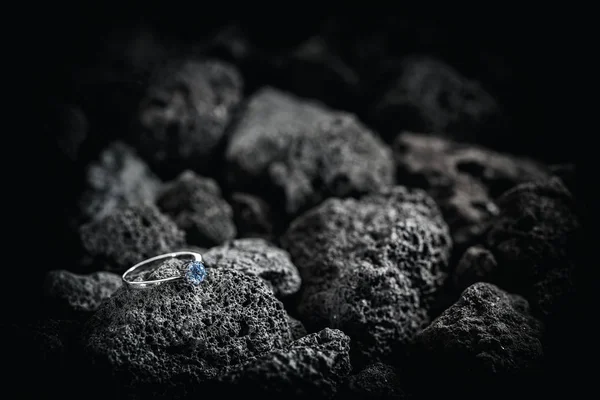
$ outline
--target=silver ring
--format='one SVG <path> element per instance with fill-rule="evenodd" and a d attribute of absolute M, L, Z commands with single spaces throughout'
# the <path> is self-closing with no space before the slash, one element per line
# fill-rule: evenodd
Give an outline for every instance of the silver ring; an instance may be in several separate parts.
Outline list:
<path fill-rule="evenodd" d="M 202 256 L 198 253 L 186 251 L 162 254 L 145 260 L 133 266 L 123 273 L 122 279 L 130 288 L 143 289 L 159 285 L 166 282 L 176 281 L 183 279 L 194 286 L 198 286 L 204 279 L 207 273 L 205 266 L 203 263 Z M 179 275 L 155 280 L 134 280 L 141 272 L 148 271 L 160 265 L 162 261 L 172 258 L 189 261 L 179 269 Z"/>

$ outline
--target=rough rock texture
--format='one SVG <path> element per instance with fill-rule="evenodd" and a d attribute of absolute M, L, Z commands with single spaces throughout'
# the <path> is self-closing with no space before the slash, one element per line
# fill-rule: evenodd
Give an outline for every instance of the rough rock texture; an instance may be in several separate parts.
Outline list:
<path fill-rule="evenodd" d="M 425 57 L 411 56 L 402 61 L 395 80 L 391 84 L 386 82 L 386 88 L 380 99 L 376 101 L 372 111 L 372 118 L 391 132 L 403 130 L 432 133 L 443 133 L 460 140 L 483 142 L 490 141 L 486 136 L 497 132 L 502 123 L 501 112 L 497 103 L 478 83 L 460 75 L 454 68 L 440 61 Z"/>
<path fill-rule="evenodd" d="M 273 290 L 276 297 L 281 298 L 292 295 L 299 290 L 301 283 L 300 275 L 296 267 L 292 262 L 289 255 L 286 251 L 276 247 L 263 239 L 257 238 L 248 238 L 227 242 L 223 246 L 215 247 L 203 254 L 203 258 L 207 265 L 217 268 L 228 268 L 235 269 L 250 275 L 255 275 L 263 279 Z"/>
<path fill-rule="evenodd" d="M 284 247 L 288 249 L 303 279 L 303 289 L 299 306 L 301 318 L 309 330 L 327 326 L 341 329 L 353 339 L 352 351 L 356 353 L 356 359 L 366 362 L 393 357 L 394 349 L 410 340 L 428 320 L 426 309 L 429 302 L 444 281 L 451 248 L 451 241 L 447 227 L 434 201 L 422 190 L 398 186 L 386 193 L 366 196 L 361 199 L 330 199 L 294 220 L 282 240 Z"/>
<path fill-rule="evenodd" d="M 536 312 L 548 315 L 558 312 L 569 302 L 570 296 L 575 289 L 574 274 L 576 259 L 576 247 L 579 242 L 581 232 L 579 219 L 575 209 L 575 200 L 558 177 L 543 181 L 521 184 L 502 195 L 497 202 L 501 213 L 492 221 L 486 236 L 486 244 L 497 260 L 498 266 L 494 282 L 510 291 L 526 295 Z"/>
<path fill-rule="evenodd" d="M 138 121 L 139 128 L 131 136 L 131 140 L 143 155 L 156 170 L 166 176 L 170 176 L 188 168 L 194 170 L 210 167 L 216 149 L 223 137 L 225 129 L 231 118 L 234 110 L 241 99 L 243 83 L 239 72 L 232 66 L 216 61 L 178 60 L 170 63 L 157 71 L 153 77 L 139 108 Z"/>
<path fill-rule="evenodd" d="M 236 228 L 233 221 L 233 212 L 231 207 L 223 198 L 218 184 L 212 179 L 202 177 L 189 170 L 181 173 L 176 180 L 167 184 L 161 190 L 157 199 L 157 204 L 161 211 L 170 216 L 173 220 L 186 234 L 186 240 L 188 244 L 208 247 L 220 244 L 236 236 Z"/>
<path fill-rule="evenodd" d="M 470 247 L 464 252 L 453 273 L 453 283 L 455 288 L 462 291 L 473 284 L 479 282 L 484 282 L 492 280 L 497 271 L 498 266 L 495 257 L 489 250 L 482 246 L 478 245 Z"/>
<path fill-rule="evenodd" d="M 390 150 L 368 129 L 351 114 L 331 111 L 320 105 L 271 88 L 263 88 L 251 97 L 232 132 L 226 153 L 226 158 L 231 169 L 229 179 L 235 189 L 244 190 L 265 186 L 263 190 L 273 191 L 283 196 L 284 209 L 288 214 L 293 215 L 318 203 L 328 197 L 342 197 L 360 193 L 379 191 L 393 183 L 393 163 Z"/>
<path fill-rule="evenodd" d="M 408 399 L 409 397 L 402 388 L 403 384 L 396 370 L 391 366 L 381 363 L 375 363 L 368 366 L 357 374 L 348 377 L 338 395 L 338 399 L 390 400 Z"/>
<path fill-rule="evenodd" d="M 338 385 L 351 371 L 349 352 L 351 339 L 339 330 L 327 328 L 317 333 L 313 333 L 291 343 L 287 348 L 274 351 L 270 353 L 257 358 L 232 371 L 221 380 L 235 393 L 242 393 L 258 398 L 281 398 L 324 399 L 331 398 L 336 394 Z"/>
<path fill-rule="evenodd" d="M 494 201 L 498 196 L 518 183 L 546 178 L 551 175 L 546 167 L 529 160 L 496 152 L 485 148 L 452 141 L 436 135 L 428 135 L 409 132 L 404 132 L 396 137 L 393 146 L 394 156 L 397 167 L 397 183 L 424 188 L 438 203 L 450 227 L 455 245 L 461 246 L 472 241 L 481 234 L 486 222 L 499 212 Z"/>
<path fill-rule="evenodd" d="M 169 217 L 162 214 L 156 207 L 149 205 L 140 205 L 121 208 L 99 220 L 83 225 L 80 229 L 80 234 L 83 246 L 96 262 L 103 265 L 104 269 L 122 271 L 145 259 L 182 247 L 185 243 L 184 234 Z"/>
<path fill-rule="evenodd" d="M 516 382 L 527 382 L 532 383 L 539 371 L 543 357 L 543 349 L 540 341 L 543 329 L 541 323 L 530 315 L 527 301 L 520 296 L 507 293 L 492 284 L 484 283 L 477 283 L 466 289 L 456 303 L 448 309 L 418 335 L 416 341 L 423 367 L 427 372 L 427 379 L 437 384 L 427 390 L 441 390 L 448 395 L 465 394 L 483 387 L 489 390 L 502 387 L 514 394 L 522 393 Z M 463 385 L 455 384 L 467 378 L 470 383 Z M 453 385 L 445 386 L 452 381 Z"/>
<path fill-rule="evenodd" d="M 153 203 L 157 192 L 161 184 L 159 180 L 132 148 L 125 144 L 117 141 L 110 144 L 103 150 L 98 159 L 88 166 L 86 173 L 86 188 L 80 200 L 80 206 L 82 217 L 87 220 L 95 220 L 103 218 L 118 208 L 133 205 Z"/>
<path fill-rule="evenodd" d="M 307 335 L 308 333 L 302 322 L 288 315 L 288 324 L 289 324 L 292 337 L 293 340 L 297 340 Z"/>
<path fill-rule="evenodd" d="M 45 298 L 51 301 L 56 307 L 56 312 L 70 314 L 88 314 L 97 310 L 103 300 L 107 299 L 118 289 L 122 286 L 122 281 L 121 276 L 109 272 L 101 271 L 85 275 L 80 275 L 64 270 L 51 270 L 46 275 L 43 289 Z"/>
<path fill-rule="evenodd" d="M 129 290 L 123 288 L 107 301 L 88 322 L 84 336 L 87 353 L 98 369 L 98 376 L 112 375 L 115 382 L 140 396 L 161 397 L 196 396 L 203 391 L 203 382 L 218 377 L 228 368 L 287 345 L 291 339 L 286 313 L 281 303 L 273 296 L 271 291 L 260 279 L 231 269 L 208 269 L 206 279 L 196 288 L 183 281 L 177 281 L 155 287 L 151 290 Z M 168 275 L 172 267 L 172 259 L 163 272 L 160 268 L 151 274 L 150 279 Z"/>
<path fill-rule="evenodd" d="M 259 197 L 246 193 L 240 193 L 236 192 L 231 195 L 230 203 L 234 214 L 234 219 L 237 229 L 238 237 L 256 237 L 271 238 L 275 229 L 275 221 L 269 204 Z"/>

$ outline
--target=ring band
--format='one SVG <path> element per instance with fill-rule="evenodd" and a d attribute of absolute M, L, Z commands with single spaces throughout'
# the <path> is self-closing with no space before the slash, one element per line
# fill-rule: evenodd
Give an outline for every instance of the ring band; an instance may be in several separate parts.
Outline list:
<path fill-rule="evenodd" d="M 169 282 L 183 279 L 194 286 L 198 286 L 205 278 L 207 273 L 203 262 L 201 254 L 195 252 L 183 251 L 163 254 L 145 260 L 133 266 L 123 273 L 122 280 L 130 287 L 138 289 L 143 289 L 159 285 L 165 282 Z M 152 280 L 133 280 L 138 277 L 140 272 L 147 271 L 157 267 L 163 261 L 171 258 L 189 261 L 178 269 L 180 275 Z"/>

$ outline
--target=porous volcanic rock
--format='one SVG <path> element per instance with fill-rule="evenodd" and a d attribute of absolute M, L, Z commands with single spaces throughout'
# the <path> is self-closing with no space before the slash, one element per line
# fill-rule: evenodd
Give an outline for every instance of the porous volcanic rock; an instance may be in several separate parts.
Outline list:
<path fill-rule="evenodd" d="M 219 377 L 229 368 L 286 346 L 291 342 L 291 336 L 286 313 L 281 302 L 276 299 L 261 279 L 227 268 L 207 268 L 207 277 L 196 287 L 183 280 L 175 281 L 145 290 L 121 289 L 99 308 L 88 322 L 84 334 L 86 354 L 97 369 L 97 374 L 136 394 L 153 397 L 188 396 L 203 391 L 203 383 Z M 171 259 L 146 277 L 152 279 L 168 276 L 180 261 Z"/>
<path fill-rule="evenodd" d="M 446 270 L 452 244 L 448 229 L 435 202 L 422 190 L 398 186 L 385 193 L 366 196 L 360 199 L 330 199 L 294 220 L 282 240 L 283 245 L 289 252 L 303 279 L 303 288 L 298 309 L 302 320 L 310 331 L 327 326 L 341 329 L 353 339 L 352 351 L 359 361 L 366 362 L 393 357 L 395 350 L 410 341 L 418 331 L 428 322 L 427 307 L 447 276 Z"/>

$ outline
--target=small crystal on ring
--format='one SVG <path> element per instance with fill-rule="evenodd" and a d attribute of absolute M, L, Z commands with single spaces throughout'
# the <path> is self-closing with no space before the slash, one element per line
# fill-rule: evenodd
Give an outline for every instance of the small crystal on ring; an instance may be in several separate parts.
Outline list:
<path fill-rule="evenodd" d="M 203 263 L 199 261 L 193 261 L 188 263 L 186 267 L 185 276 L 186 280 L 193 285 L 197 286 L 203 281 L 206 276 L 206 271 L 205 267 Z"/>

